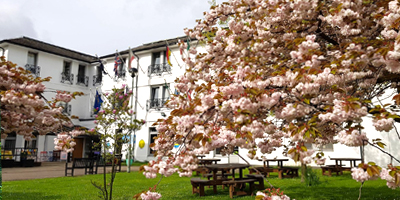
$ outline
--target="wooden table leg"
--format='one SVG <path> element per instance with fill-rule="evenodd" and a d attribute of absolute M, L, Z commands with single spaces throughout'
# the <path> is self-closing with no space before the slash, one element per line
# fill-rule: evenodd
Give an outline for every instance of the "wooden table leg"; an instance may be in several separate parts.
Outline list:
<path fill-rule="evenodd" d="M 217 182 L 216 184 L 217 178 L 217 170 L 213 170 L 213 182 L 214 180 L 213 187 L 213 191 L 216 195 L 217 193 L 217 184 L 216 186 Z"/>

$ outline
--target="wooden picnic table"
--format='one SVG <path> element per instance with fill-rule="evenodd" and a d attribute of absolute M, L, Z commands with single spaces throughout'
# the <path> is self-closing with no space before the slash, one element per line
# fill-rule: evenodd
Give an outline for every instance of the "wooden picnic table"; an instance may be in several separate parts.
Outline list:
<path fill-rule="evenodd" d="M 360 158 L 330 158 L 330 160 L 335 160 L 335 167 L 338 168 L 343 168 L 343 170 L 345 170 L 350 171 L 351 169 L 352 168 L 357 166 L 356 163 L 356 161 L 362 161 L 362 159 Z M 350 163 L 350 167 L 343 167 L 343 166 L 342 162 L 345 161 L 349 161 Z"/>
<path fill-rule="evenodd" d="M 269 168 L 269 162 L 277 162 L 278 166 L 279 167 L 283 167 L 283 162 L 285 161 L 289 161 L 289 159 L 258 159 L 259 161 L 263 161 L 264 167 L 265 168 Z"/>
<path fill-rule="evenodd" d="M 213 189 L 214 193 L 217 193 L 217 185 L 222 185 L 222 182 L 225 181 L 224 176 L 225 172 L 232 171 L 229 173 L 232 173 L 232 180 L 235 180 L 235 170 L 238 170 L 239 172 L 239 179 L 243 179 L 243 169 L 245 169 L 249 167 L 249 165 L 245 164 L 233 163 L 229 163 L 231 164 L 218 164 L 206 165 L 205 167 L 211 171 L 212 171 L 213 175 L 212 179 L 213 183 Z M 220 170 L 222 174 L 222 178 L 221 179 L 217 179 L 217 174 Z"/>
<path fill-rule="evenodd" d="M 210 165 L 214 163 L 215 164 L 217 164 L 218 161 L 221 161 L 221 159 L 213 158 L 206 158 L 202 159 L 198 159 L 198 164 L 201 165 Z"/>

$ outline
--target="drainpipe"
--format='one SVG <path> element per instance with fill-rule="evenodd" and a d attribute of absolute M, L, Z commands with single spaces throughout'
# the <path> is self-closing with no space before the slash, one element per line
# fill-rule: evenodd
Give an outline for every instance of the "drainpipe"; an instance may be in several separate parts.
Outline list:
<path fill-rule="evenodd" d="M 137 109 L 138 93 L 138 83 L 139 69 L 140 65 L 139 67 L 139 59 L 140 59 L 138 55 L 133 52 L 132 52 L 135 57 L 137 57 L 137 68 L 138 72 L 137 73 L 135 86 L 136 91 L 135 96 L 135 114 L 134 119 L 136 122 L 137 116 Z M 133 146 L 133 152 L 132 152 L 134 156 L 134 157 L 133 161 L 137 160 L 134 158 L 136 158 L 135 153 L 136 135 L 136 129 L 134 129 Z"/>

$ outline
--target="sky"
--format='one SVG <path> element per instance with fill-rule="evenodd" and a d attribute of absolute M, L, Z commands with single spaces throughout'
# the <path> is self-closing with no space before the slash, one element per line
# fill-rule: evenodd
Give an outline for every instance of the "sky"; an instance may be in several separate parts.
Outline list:
<path fill-rule="evenodd" d="M 210 7 L 209 0 L 33 0 L 0 0 L 0 40 L 20 37 L 25 36 L 65 48 L 92 55 L 96 54 L 100 56 L 111 54 L 118 50 L 120 51 L 139 46 L 143 44 L 176 37 L 184 36 L 183 28 L 193 28 L 196 23 L 196 19 L 203 19 L 203 11 L 208 11 Z"/>

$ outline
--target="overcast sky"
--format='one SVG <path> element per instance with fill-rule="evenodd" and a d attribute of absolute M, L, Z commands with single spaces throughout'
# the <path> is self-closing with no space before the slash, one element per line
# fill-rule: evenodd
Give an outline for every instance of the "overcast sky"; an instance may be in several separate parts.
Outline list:
<path fill-rule="evenodd" d="M 182 36 L 184 28 L 192 28 L 196 24 L 195 19 L 203 19 L 203 12 L 209 10 L 210 5 L 207 0 L 63 0 L 0 0 L 0 40 L 26 36 L 69 49 L 93 55 L 97 54 L 100 56 L 113 53 L 117 50 L 125 50 L 131 47 L 135 47 L 145 43 Z"/>

